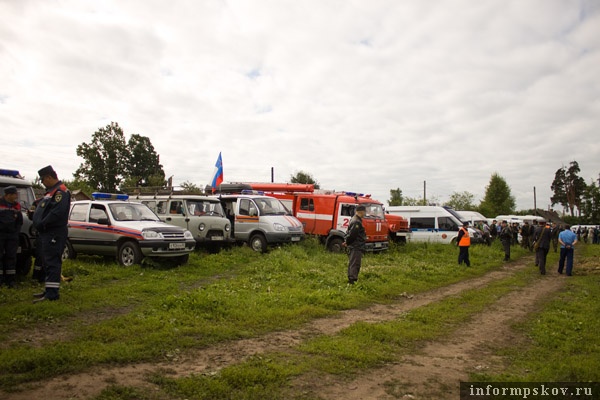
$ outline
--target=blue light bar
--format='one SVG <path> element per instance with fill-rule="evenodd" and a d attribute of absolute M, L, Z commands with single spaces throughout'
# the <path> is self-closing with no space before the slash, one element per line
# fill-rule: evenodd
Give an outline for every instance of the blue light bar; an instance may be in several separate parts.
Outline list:
<path fill-rule="evenodd" d="M 15 178 L 20 177 L 20 175 L 19 171 L 15 170 L 4 169 L 0 169 L 0 175 L 10 176 Z"/>
<path fill-rule="evenodd" d="M 92 193 L 93 200 L 107 200 L 111 199 L 116 200 L 127 200 L 129 199 L 129 195 L 125 194 L 116 194 L 97 192 Z"/>

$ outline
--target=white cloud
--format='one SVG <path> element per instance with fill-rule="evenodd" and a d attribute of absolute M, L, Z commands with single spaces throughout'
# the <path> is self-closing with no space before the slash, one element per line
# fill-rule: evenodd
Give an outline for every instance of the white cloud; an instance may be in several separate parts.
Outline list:
<path fill-rule="evenodd" d="M 19 168 L 32 179 L 39 168 L 50 163 L 67 179 L 81 163 L 74 151 L 79 143 L 90 141 L 93 132 L 116 120 L 128 135 L 137 133 L 150 138 L 168 174 L 177 184 L 188 180 L 202 186 L 209 181 L 218 152 L 222 151 L 226 180 L 269 180 L 274 166 L 276 179 L 283 182 L 300 170 L 311 173 L 324 187 L 368 192 L 385 203 L 390 189 L 401 188 L 406 196 L 421 197 L 425 180 L 428 193 L 444 202 L 454 192 L 471 191 L 480 200 L 494 171 L 506 179 L 521 208 L 531 208 L 534 185 L 537 190 L 538 206 L 547 207 L 554 171 L 576 159 L 587 182 L 600 172 L 599 149 L 596 131 L 600 121 L 600 80 L 596 71 L 600 61 L 600 7 L 596 1 L 403 1 L 225 1 L 221 2 L 163 1 L 30 1 L 0 2 L 0 125 L 3 131 L 2 166 Z"/>

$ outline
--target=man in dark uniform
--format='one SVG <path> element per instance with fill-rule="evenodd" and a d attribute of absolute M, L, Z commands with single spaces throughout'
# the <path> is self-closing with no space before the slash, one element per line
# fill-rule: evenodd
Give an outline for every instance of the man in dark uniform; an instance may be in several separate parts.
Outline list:
<path fill-rule="evenodd" d="M 502 244 L 505 254 L 504 261 L 510 261 L 510 250 L 511 244 L 513 237 L 513 233 L 506 220 L 503 220 L 501 224 L 501 230 L 499 234 L 499 238 Z"/>
<path fill-rule="evenodd" d="M 529 237 L 528 235 L 529 241 L 529 250 L 532 251 L 533 251 L 535 233 L 537 226 L 536 224 L 532 222 L 529 228 Z"/>
<path fill-rule="evenodd" d="M 539 268 L 540 274 L 545 275 L 546 273 L 546 261 L 547 255 L 549 251 L 551 242 L 551 230 L 550 226 L 544 221 L 539 221 L 539 225 L 535 232 L 534 237 L 534 249 L 536 252 L 536 264 Z"/>
<path fill-rule="evenodd" d="M 524 248 L 528 249 L 529 247 L 529 233 L 530 229 L 528 221 L 525 221 L 523 225 L 520 230 L 521 236 L 522 238 L 521 243 L 521 247 Z"/>
<path fill-rule="evenodd" d="M 496 238 L 498 234 L 498 230 L 497 221 L 495 220 L 494 219 L 492 223 L 490 226 L 490 231 L 491 241 L 494 241 Z"/>
<path fill-rule="evenodd" d="M 38 170 L 39 177 L 47 190 L 45 195 L 39 202 L 33 216 L 33 224 L 39 234 L 38 244 L 42 246 L 38 253 L 42 258 L 42 264 L 46 270 L 45 285 L 45 291 L 34 295 L 36 302 L 47 300 L 58 300 L 61 279 L 62 255 L 68 233 L 67 225 L 70 206 L 70 192 L 58 178 L 51 165 Z"/>
<path fill-rule="evenodd" d="M 561 228 L 556 222 L 552 222 L 551 227 L 552 245 L 554 252 L 557 252 L 558 246 L 558 236 L 562 229 Z"/>
<path fill-rule="evenodd" d="M 366 209 L 364 205 L 358 205 L 355 210 L 355 214 L 350 221 L 345 242 L 349 249 L 348 280 L 349 284 L 353 284 L 357 281 L 361 266 L 362 256 L 366 248 L 365 244 L 367 238 L 365 229 L 362 223 L 362 219 L 365 215 Z"/>
<path fill-rule="evenodd" d="M 3 195 L 0 199 L 0 285 L 4 284 L 10 288 L 15 288 L 16 267 L 16 263 L 19 240 L 19 235 L 23 222 L 23 218 L 20 205 L 17 200 L 18 196 L 17 188 L 14 186 L 9 186 L 4 189 Z"/>
<path fill-rule="evenodd" d="M 519 224 L 515 222 L 512 225 L 511 230 L 513 235 L 512 240 L 512 245 L 517 245 L 518 243 Z"/>

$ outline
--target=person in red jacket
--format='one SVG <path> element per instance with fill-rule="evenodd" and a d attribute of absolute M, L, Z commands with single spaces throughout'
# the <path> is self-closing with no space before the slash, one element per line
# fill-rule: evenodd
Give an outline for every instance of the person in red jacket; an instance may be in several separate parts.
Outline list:
<path fill-rule="evenodd" d="M 464 222 L 462 227 L 459 230 L 457 238 L 457 246 L 459 247 L 458 264 L 460 265 L 464 262 L 468 268 L 470 265 L 469 253 L 470 241 L 470 237 L 468 229 L 468 222 Z"/>

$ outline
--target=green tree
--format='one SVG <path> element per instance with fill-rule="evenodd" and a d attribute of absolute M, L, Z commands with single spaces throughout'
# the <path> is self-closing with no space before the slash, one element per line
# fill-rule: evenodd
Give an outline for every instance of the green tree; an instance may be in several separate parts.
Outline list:
<path fill-rule="evenodd" d="M 84 161 L 74 173 L 74 178 L 85 181 L 92 187 L 105 192 L 115 192 L 122 181 L 126 171 L 126 165 L 125 161 L 128 155 L 124 133 L 117 122 L 112 122 L 104 128 L 101 128 L 93 134 L 91 143 L 82 143 L 77 146 L 76 152 Z"/>
<path fill-rule="evenodd" d="M 186 182 L 181 183 L 180 188 L 181 186 L 182 191 L 188 194 L 202 194 L 202 189 L 193 183 L 188 181 L 184 181 Z"/>
<path fill-rule="evenodd" d="M 510 188 L 504 179 L 497 173 L 493 173 L 489 184 L 486 188 L 484 199 L 482 201 L 479 206 L 479 212 L 487 216 L 495 216 L 503 214 L 513 214 L 516 206 L 515 198 L 511 194 Z"/>
<path fill-rule="evenodd" d="M 117 122 L 112 122 L 94 133 L 90 143 L 81 143 L 77 148 L 77 153 L 84 161 L 74 173 L 75 181 L 85 182 L 91 187 L 104 192 L 116 192 L 118 188 L 125 190 L 141 186 L 148 187 L 163 187 L 165 183 L 165 173 L 159 161 L 159 156 L 156 152 L 149 138 L 134 133 L 127 142 L 123 131 Z"/>
<path fill-rule="evenodd" d="M 390 195 L 391 197 L 389 201 L 388 199 L 388 205 L 391 206 L 402 206 L 403 204 L 403 199 L 402 190 L 398 188 L 396 189 L 391 189 L 390 191 Z"/>
<path fill-rule="evenodd" d="M 467 191 L 465 191 L 460 193 L 456 192 L 452 193 L 449 201 L 444 204 L 447 206 L 449 206 L 456 210 L 467 211 L 475 211 L 476 207 L 473 203 L 474 199 L 474 195 Z"/>
<path fill-rule="evenodd" d="M 313 177 L 312 175 L 308 173 L 303 171 L 299 171 L 294 175 L 291 176 L 290 181 L 292 183 L 309 184 L 313 184 L 315 189 L 320 189 L 320 185 L 318 183 Z"/>
<path fill-rule="evenodd" d="M 66 185 L 68 189 L 72 192 L 76 190 L 80 190 L 84 193 L 89 197 L 91 198 L 92 193 L 96 191 L 93 187 L 88 184 L 88 182 L 78 179 L 77 179 L 69 181 L 70 180 L 62 180 L 62 182 Z"/>
<path fill-rule="evenodd" d="M 593 181 L 587 186 L 583 198 L 582 205 L 582 212 L 585 217 L 585 222 L 588 224 L 597 224 L 600 220 L 600 187 Z"/>
<path fill-rule="evenodd" d="M 156 152 L 149 138 L 134 133 L 130 138 L 127 144 L 127 153 L 126 174 L 128 182 L 135 181 L 136 186 L 157 186 L 161 187 L 165 185 L 165 173 L 162 166 L 159 161 L 159 156 Z"/>
<path fill-rule="evenodd" d="M 551 189 L 554 193 L 551 199 L 552 205 L 560 204 L 565 208 L 569 209 L 571 216 L 574 216 L 575 206 L 581 211 L 582 198 L 585 193 L 587 186 L 584 179 L 579 176 L 580 168 L 577 161 L 572 161 L 568 168 L 564 166 L 558 169 L 555 174 L 555 178 L 551 186 Z"/>

